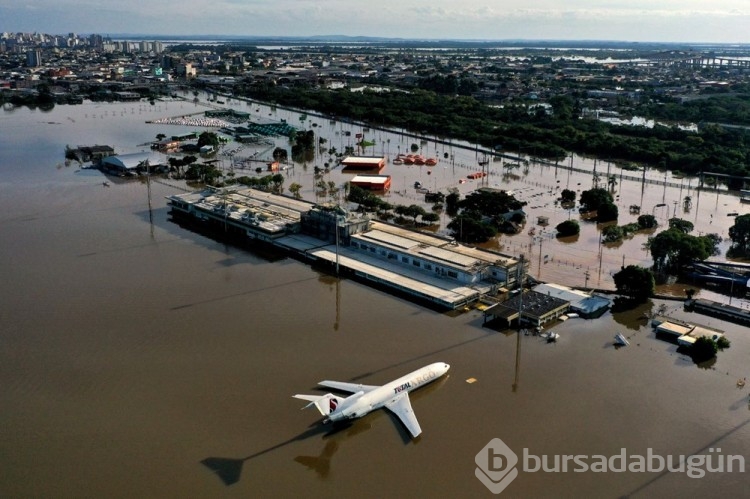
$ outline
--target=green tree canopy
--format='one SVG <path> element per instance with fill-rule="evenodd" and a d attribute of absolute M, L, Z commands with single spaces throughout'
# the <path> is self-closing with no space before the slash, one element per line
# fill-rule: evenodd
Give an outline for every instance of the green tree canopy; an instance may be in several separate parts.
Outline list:
<path fill-rule="evenodd" d="M 516 199 L 513 195 L 509 194 L 505 191 L 478 190 L 469 194 L 462 200 L 458 202 L 458 207 L 464 210 L 478 212 L 486 216 L 492 216 L 517 210 L 522 208 L 524 204 Z"/>
<path fill-rule="evenodd" d="M 557 237 L 566 237 L 576 235 L 580 233 L 580 226 L 577 220 L 568 220 L 561 223 L 556 226 L 557 233 Z"/>
<path fill-rule="evenodd" d="M 603 242 L 607 243 L 611 243 L 619 241 L 624 237 L 624 232 L 623 228 L 615 225 L 605 227 L 602 231 Z"/>
<path fill-rule="evenodd" d="M 580 198 L 580 203 L 584 211 L 597 211 L 602 204 L 613 202 L 613 198 L 610 192 L 605 189 L 599 188 L 594 188 L 582 192 Z"/>
<path fill-rule="evenodd" d="M 694 224 L 686 220 L 674 217 L 676 218 L 669 219 L 669 229 L 676 229 L 681 231 L 687 234 L 693 231 L 694 227 Z"/>
<path fill-rule="evenodd" d="M 205 131 L 199 135 L 198 140 L 198 146 L 199 148 L 205 145 L 211 145 L 216 149 L 219 145 L 219 139 L 217 134 L 213 132 Z"/>
<path fill-rule="evenodd" d="M 655 281 L 652 272 L 648 269 L 635 265 L 629 265 L 618 272 L 613 276 L 617 291 L 622 294 L 627 296 L 634 300 L 641 302 L 647 301 L 649 297 L 653 295 L 655 288 Z"/>
<path fill-rule="evenodd" d="M 572 190 L 568 189 L 564 189 L 561 193 L 561 201 L 564 203 L 571 203 L 575 201 L 576 197 L 576 192 Z"/>
<path fill-rule="evenodd" d="M 687 234 L 676 228 L 670 228 L 649 239 L 648 244 L 656 269 L 671 271 L 677 271 L 681 266 L 696 260 L 705 260 L 714 252 L 714 242 L 711 238 L 704 236 L 694 236 Z"/>
<path fill-rule="evenodd" d="M 446 196 L 445 203 L 446 211 L 450 216 L 454 216 L 458 211 L 458 205 L 460 198 L 460 194 L 457 192 L 451 192 Z"/>
<path fill-rule="evenodd" d="M 733 243 L 732 249 L 741 255 L 747 255 L 750 247 L 750 214 L 744 214 L 735 218 L 735 222 L 733 226 L 729 228 L 728 234 Z"/>
<path fill-rule="evenodd" d="M 637 222 L 641 229 L 649 229 L 657 227 L 658 223 L 656 217 L 649 214 L 639 215 Z"/>
<path fill-rule="evenodd" d="M 614 203 L 610 202 L 607 202 L 600 204 L 597 210 L 597 221 L 601 223 L 606 222 L 617 220 L 619 215 L 619 211 L 617 207 Z"/>
<path fill-rule="evenodd" d="M 690 354 L 694 362 L 699 363 L 707 361 L 714 358 L 718 351 L 718 346 L 710 337 L 700 336 L 690 348 Z"/>
<path fill-rule="evenodd" d="M 432 212 L 427 212 L 429 213 L 424 213 L 421 217 L 423 222 L 428 223 L 434 223 L 439 221 L 440 219 L 440 215 L 436 213 Z"/>
<path fill-rule="evenodd" d="M 280 147 L 276 147 L 273 152 L 272 156 L 275 161 L 280 161 L 284 162 L 287 161 L 288 157 L 288 151 L 285 149 Z"/>
<path fill-rule="evenodd" d="M 302 186 L 302 185 L 296 182 L 293 182 L 288 188 L 288 189 L 293 195 L 296 199 L 300 199 L 301 197 L 300 190 L 301 192 Z"/>
<path fill-rule="evenodd" d="M 497 230 L 491 225 L 481 221 L 481 217 L 477 213 L 465 212 L 457 216 L 446 226 L 452 231 L 453 237 L 459 241 L 464 242 L 473 243 L 484 242 L 497 234 Z"/>

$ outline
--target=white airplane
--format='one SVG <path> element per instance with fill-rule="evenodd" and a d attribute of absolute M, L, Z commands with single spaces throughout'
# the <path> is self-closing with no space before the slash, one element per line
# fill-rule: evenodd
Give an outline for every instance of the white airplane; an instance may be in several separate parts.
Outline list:
<path fill-rule="evenodd" d="M 325 418 L 322 423 L 334 422 L 362 417 L 372 411 L 384 407 L 394 413 L 402 422 L 413 438 L 417 437 L 422 431 L 410 404 L 408 393 L 438 379 L 448 371 L 450 367 L 447 363 L 438 362 L 431 364 L 399 378 L 385 385 L 376 386 L 325 380 L 318 384 L 336 390 L 353 393 L 349 397 L 341 398 L 329 393 L 321 396 L 313 395 L 295 394 L 294 398 L 310 401 L 303 409 L 314 405 Z"/>

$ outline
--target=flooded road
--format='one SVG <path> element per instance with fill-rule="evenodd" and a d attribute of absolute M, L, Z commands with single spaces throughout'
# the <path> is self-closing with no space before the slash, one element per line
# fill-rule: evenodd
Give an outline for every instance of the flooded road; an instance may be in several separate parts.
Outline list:
<path fill-rule="evenodd" d="M 492 496 L 475 476 L 475 455 L 493 438 L 500 438 L 518 454 L 618 454 L 623 446 L 631 454 L 686 455 L 720 447 L 722 453 L 750 456 L 750 408 L 747 388 L 738 389 L 735 381 L 748 376 L 748 329 L 682 311 L 678 303 L 667 302 L 669 314 L 724 330 L 733 344 L 710 369 L 700 369 L 668 343 L 655 339 L 642 315 L 658 306 L 590 321 L 572 319 L 553 328 L 562 336 L 556 345 L 532 336 L 515 337 L 484 328 L 478 310 L 451 318 L 348 280 L 339 281 L 292 260 L 271 261 L 192 232 L 170 222 L 163 198 L 176 191 L 167 185 L 151 183 L 154 211 L 149 215 L 146 185 L 136 180 L 104 187 L 98 172 L 58 166 L 65 144 L 115 143 L 132 148 L 163 130 L 142 122 L 166 113 L 130 104 L 59 107 L 47 114 L 22 109 L 0 115 L 0 207 L 0 268 L 6 284 L 0 292 L 0 463 L 0 495 L 7 497 L 169 497 L 264 496 L 467 497 Z M 425 433 L 413 443 L 395 418 L 383 411 L 374 412 L 333 435 L 313 425 L 319 416 L 290 395 L 315 392 L 315 384 L 324 378 L 380 385 L 437 360 L 452 365 L 447 378 L 412 394 L 412 406 Z M 503 494 L 508 497 L 714 495 L 718 490 L 735 497 L 746 493 L 746 474 L 710 473 L 698 480 L 683 473 L 550 473 L 521 471 Z M 616 331 L 628 336 L 632 346 L 615 350 L 611 342 Z"/>

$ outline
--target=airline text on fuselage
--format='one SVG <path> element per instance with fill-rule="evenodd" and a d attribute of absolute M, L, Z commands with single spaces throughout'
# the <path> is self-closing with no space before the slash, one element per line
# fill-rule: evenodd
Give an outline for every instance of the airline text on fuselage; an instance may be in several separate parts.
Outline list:
<path fill-rule="evenodd" d="M 394 388 L 394 392 L 397 393 L 398 393 L 411 388 L 411 384 L 412 383 L 408 382 Z"/>

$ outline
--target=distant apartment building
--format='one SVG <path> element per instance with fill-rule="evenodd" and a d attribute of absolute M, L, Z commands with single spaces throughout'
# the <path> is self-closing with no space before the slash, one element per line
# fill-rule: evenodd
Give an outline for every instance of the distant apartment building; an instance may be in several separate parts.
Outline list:
<path fill-rule="evenodd" d="M 140 52 L 147 53 L 153 52 L 155 54 L 159 54 L 163 52 L 163 44 L 158 41 L 140 41 L 139 45 L 138 45 Z"/>
<path fill-rule="evenodd" d="M 42 64 L 42 59 L 41 50 L 37 49 L 33 49 L 35 50 L 30 50 L 26 52 L 26 63 L 28 67 L 40 67 Z"/>
<path fill-rule="evenodd" d="M 186 63 L 178 65 L 177 70 L 177 74 L 186 78 L 194 78 L 197 74 L 197 69 L 190 63 Z"/>
<path fill-rule="evenodd" d="M 91 34 L 88 39 L 89 43 L 90 46 L 95 49 L 99 49 L 103 48 L 103 45 L 104 41 L 102 36 L 97 34 Z"/>

